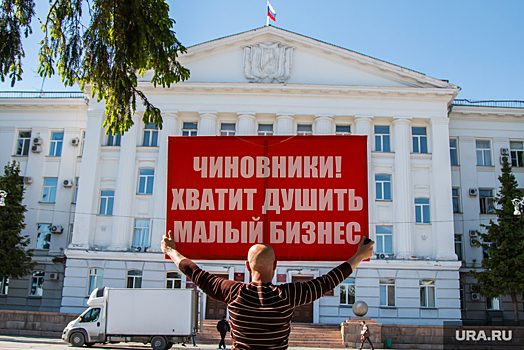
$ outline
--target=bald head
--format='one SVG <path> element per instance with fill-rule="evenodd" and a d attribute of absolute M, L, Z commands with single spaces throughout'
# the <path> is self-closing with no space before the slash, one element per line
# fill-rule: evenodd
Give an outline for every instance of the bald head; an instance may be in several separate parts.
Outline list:
<path fill-rule="evenodd" d="M 270 245 L 266 244 L 255 244 L 249 249 L 248 256 L 248 261 L 251 269 L 256 271 L 273 270 L 274 263 L 275 259 L 275 254 L 273 249 Z"/>

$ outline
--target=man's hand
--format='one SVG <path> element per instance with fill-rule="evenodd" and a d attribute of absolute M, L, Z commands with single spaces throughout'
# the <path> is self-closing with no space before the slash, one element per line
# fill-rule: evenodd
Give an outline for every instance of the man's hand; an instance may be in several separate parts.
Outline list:
<path fill-rule="evenodd" d="M 169 254 L 170 251 L 172 251 L 176 250 L 176 245 L 174 239 L 173 239 L 171 230 L 169 230 L 167 234 L 163 236 L 163 239 L 161 243 L 161 249 L 164 254 Z"/>
<path fill-rule="evenodd" d="M 364 242 L 365 238 L 362 238 L 358 246 L 356 254 L 347 261 L 351 266 L 353 271 L 355 271 L 355 270 L 362 260 L 369 259 L 373 254 L 373 247 L 375 242 L 373 241 L 368 242 L 370 243 L 364 244 Z"/>
<path fill-rule="evenodd" d="M 370 240 L 369 239 L 369 243 L 365 244 L 365 238 L 363 238 L 360 242 L 358 246 L 356 255 L 357 255 L 361 256 L 362 260 L 369 259 L 373 254 L 373 247 L 375 243 L 374 241 Z"/>
<path fill-rule="evenodd" d="M 185 257 L 176 250 L 176 244 L 173 238 L 173 236 L 171 230 L 169 230 L 167 234 L 163 236 L 163 239 L 161 243 L 161 248 L 162 252 L 170 257 L 176 265 L 178 267 L 181 260 L 186 259 Z"/>

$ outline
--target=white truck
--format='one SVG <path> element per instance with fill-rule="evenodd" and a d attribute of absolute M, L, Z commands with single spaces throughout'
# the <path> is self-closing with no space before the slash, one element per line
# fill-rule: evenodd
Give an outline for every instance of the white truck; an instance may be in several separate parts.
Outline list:
<path fill-rule="evenodd" d="M 168 350 L 172 345 L 197 334 L 198 330 L 198 304 L 199 296 L 198 291 L 191 289 L 121 289 L 104 287 L 93 291 L 90 296 L 87 303 L 89 307 L 76 319 L 70 322 L 63 331 L 62 339 L 74 346 L 79 347 L 84 345 L 91 346 L 96 343 L 141 342 L 145 344 L 150 343 L 153 350 Z"/>

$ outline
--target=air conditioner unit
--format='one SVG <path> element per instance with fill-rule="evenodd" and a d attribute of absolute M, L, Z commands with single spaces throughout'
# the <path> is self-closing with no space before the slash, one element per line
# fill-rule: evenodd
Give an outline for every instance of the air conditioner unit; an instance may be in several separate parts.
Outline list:
<path fill-rule="evenodd" d="M 476 243 L 475 245 L 474 240 L 477 238 L 475 237 L 470 237 L 470 245 L 472 246 L 476 246 Z"/>
<path fill-rule="evenodd" d="M 136 252 L 140 252 L 142 251 L 142 247 L 140 246 L 136 246 L 138 247 L 132 247 L 132 249 Z"/>
<path fill-rule="evenodd" d="M 474 300 L 480 300 L 480 298 L 481 298 L 479 293 L 471 293 L 471 299 Z"/>
<path fill-rule="evenodd" d="M 49 273 L 49 279 L 52 280 L 58 280 L 59 278 L 59 277 L 58 273 Z"/>
<path fill-rule="evenodd" d="M 73 138 L 71 141 L 71 145 L 74 146 L 78 146 L 80 142 L 79 138 Z"/>
<path fill-rule="evenodd" d="M 40 145 L 42 143 L 42 139 L 39 137 L 34 137 L 33 140 L 33 144 L 36 145 Z"/>
<path fill-rule="evenodd" d="M 476 237 L 477 235 L 477 231 L 475 230 L 469 230 L 469 236 L 472 237 Z"/>
<path fill-rule="evenodd" d="M 51 226 L 51 232 L 54 233 L 61 233 L 63 232 L 63 228 L 62 225 L 55 225 Z"/>
<path fill-rule="evenodd" d="M 383 253 L 379 253 L 377 254 L 376 255 L 377 259 L 387 259 L 389 258 L 388 254 Z"/>
<path fill-rule="evenodd" d="M 500 148 L 500 153 L 502 156 L 506 156 L 509 155 L 509 151 L 508 148 Z"/>
<path fill-rule="evenodd" d="M 469 191 L 469 195 L 472 196 L 477 196 L 478 194 L 478 189 L 476 188 L 470 188 Z"/>
<path fill-rule="evenodd" d="M 41 151 L 41 146 L 39 145 L 33 145 L 31 148 L 32 152 L 35 153 L 40 153 Z"/>
<path fill-rule="evenodd" d="M 32 184 L 33 182 L 33 178 L 28 176 L 24 176 L 23 179 L 23 183 L 26 184 Z"/>
<path fill-rule="evenodd" d="M 71 187 L 73 185 L 73 181 L 71 180 L 64 180 L 63 182 L 63 186 L 66 187 Z"/>

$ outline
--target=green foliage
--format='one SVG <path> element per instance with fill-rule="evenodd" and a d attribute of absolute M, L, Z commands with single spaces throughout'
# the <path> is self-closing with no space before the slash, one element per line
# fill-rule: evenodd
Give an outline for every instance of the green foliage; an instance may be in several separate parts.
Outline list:
<path fill-rule="evenodd" d="M 511 200 L 522 195 L 517 188 L 517 181 L 511 170 L 507 157 L 503 157 L 502 175 L 498 178 L 501 186 L 496 198 L 496 202 L 499 208 L 495 209 L 497 221 L 490 220 L 489 225 L 480 225 L 485 228 L 485 232 L 478 232 L 480 239 L 475 241 L 476 245 L 483 248 L 487 255 L 482 261 L 482 266 L 484 270 L 479 272 L 471 271 L 472 275 L 476 278 L 477 283 L 472 285 L 473 291 L 490 298 L 509 295 L 516 300 L 516 295 L 524 292 L 524 218 L 514 215 L 514 206 Z"/>
<path fill-rule="evenodd" d="M 25 37 L 32 33 L 30 25 L 31 19 L 34 14 L 34 4 L 33 0 L 2 0 L 0 11 L 0 79 L 3 83 L 8 75 L 11 80 L 11 86 L 14 86 L 15 82 L 20 80 L 23 72 L 21 59 L 25 56 L 22 43 L 22 35 Z"/>
<path fill-rule="evenodd" d="M 142 119 L 145 124 L 152 123 L 162 127 L 161 111 L 150 102 L 142 91 L 138 89 L 138 79 L 148 71 L 152 70 L 151 84 L 166 87 L 189 78 L 189 70 L 180 65 L 177 59 L 180 53 L 186 52 L 186 48 L 179 42 L 172 29 L 175 21 L 168 16 L 169 7 L 166 0 L 97 0 L 87 1 L 85 6 L 84 0 L 50 0 L 50 9 L 46 20 L 41 23 L 45 35 L 39 52 L 40 64 L 38 71 L 41 76 L 49 77 L 58 72 L 65 86 L 79 84 L 83 90 L 87 84 L 91 89 L 92 97 L 96 96 L 99 101 L 105 98 L 106 108 L 106 119 L 103 126 L 115 134 L 120 131 L 123 135 L 133 124 L 132 116 L 136 110 L 137 95 L 144 106 L 144 113 Z M 34 5 L 32 0 L 17 0 L 14 12 Z M 26 11 L 24 19 L 28 29 L 30 19 L 34 12 Z M 84 25 L 87 20 L 82 16 L 86 9 L 89 16 L 89 25 Z M 22 48 L 21 40 L 18 40 L 18 48 Z M 1 60 L 5 59 L 3 50 Z"/>
<path fill-rule="evenodd" d="M 29 238 L 21 236 L 21 232 L 25 227 L 24 218 L 24 214 L 27 210 L 25 206 L 22 202 L 24 194 L 24 188 L 21 183 L 19 173 L 19 166 L 15 161 L 5 166 L 4 176 L 0 176 L 0 189 L 6 191 L 5 206 L 0 206 L 0 280 L 5 277 L 20 278 L 30 273 L 33 268 L 35 263 L 31 260 L 33 255 L 32 250 L 25 250 L 29 243 Z"/>

